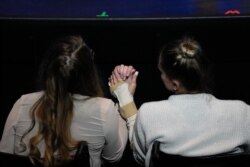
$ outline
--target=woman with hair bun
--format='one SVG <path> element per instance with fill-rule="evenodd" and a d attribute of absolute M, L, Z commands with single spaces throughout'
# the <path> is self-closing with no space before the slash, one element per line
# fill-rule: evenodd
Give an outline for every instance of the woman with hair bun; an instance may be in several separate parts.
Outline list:
<path fill-rule="evenodd" d="M 146 102 L 137 110 L 133 97 L 136 87 L 136 79 L 137 75 L 126 66 L 120 65 L 115 67 L 110 78 L 110 89 L 112 93 L 119 101 L 121 114 L 127 121 L 131 146 L 134 152 L 135 159 L 140 163 L 148 167 L 150 159 L 152 146 L 155 140 L 161 142 L 160 150 L 166 153 L 185 156 L 199 156 L 222 155 L 242 153 L 250 153 L 250 106 L 244 102 L 239 100 L 221 100 L 212 95 L 207 84 L 209 75 L 208 70 L 209 69 L 208 62 L 202 51 L 200 44 L 192 38 L 188 37 L 184 38 L 163 47 L 160 53 L 158 67 L 161 73 L 161 78 L 167 90 L 174 92 L 168 98 L 160 101 Z"/>

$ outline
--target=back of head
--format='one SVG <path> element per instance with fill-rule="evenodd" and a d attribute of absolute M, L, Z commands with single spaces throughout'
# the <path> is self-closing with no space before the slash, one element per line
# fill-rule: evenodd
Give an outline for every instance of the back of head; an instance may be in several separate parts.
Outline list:
<path fill-rule="evenodd" d="M 173 43 L 165 45 L 161 51 L 159 61 L 159 65 L 162 69 L 167 75 L 169 78 L 179 80 L 188 91 L 192 91 L 205 92 L 209 90 L 206 84 L 206 76 L 208 61 L 207 63 L 207 58 L 203 55 L 202 50 L 200 45 L 197 41 L 190 37 L 185 37 L 180 40 L 178 40 Z"/>
<path fill-rule="evenodd" d="M 58 90 L 65 89 L 64 92 L 68 92 L 73 94 L 76 93 L 91 96 L 102 96 L 102 92 L 100 84 L 100 80 L 99 80 L 94 62 L 94 55 L 93 51 L 89 48 L 80 36 L 67 36 L 57 40 L 53 46 L 49 49 L 47 53 L 46 58 L 43 64 L 41 73 L 42 75 L 42 84 L 45 91 L 50 91 L 54 86 L 58 86 L 61 88 Z"/>

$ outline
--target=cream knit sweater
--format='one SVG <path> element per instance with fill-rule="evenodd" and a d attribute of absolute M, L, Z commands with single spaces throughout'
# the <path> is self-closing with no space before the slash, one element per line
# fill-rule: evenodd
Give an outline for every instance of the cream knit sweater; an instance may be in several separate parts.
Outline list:
<path fill-rule="evenodd" d="M 250 152 L 250 106 L 242 101 L 236 100 L 221 100 L 214 97 L 212 94 L 194 94 L 172 95 L 166 100 L 144 103 L 140 108 L 137 114 L 129 118 L 128 117 L 127 126 L 129 127 L 130 135 L 130 140 L 133 147 L 135 159 L 140 163 L 148 165 L 151 152 L 151 148 L 154 141 L 157 140 L 163 143 L 160 149 L 166 153 L 177 154 L 188 156 L 202 156 L 227 153 Z"/>

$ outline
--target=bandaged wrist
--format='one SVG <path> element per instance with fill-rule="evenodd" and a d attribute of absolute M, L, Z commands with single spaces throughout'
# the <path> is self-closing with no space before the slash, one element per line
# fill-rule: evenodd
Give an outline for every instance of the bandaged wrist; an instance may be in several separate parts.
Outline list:
<path fill-rule="evenodd" d="M 128 84 L 125 82 L 123 82 L 113 90 L 113 92 L 117 98 L 119 102 L 120 107 L 122 107 L 132 102 L 133 102 L 133 97 L 129 91 Z"/>
<path fill-rule="evenodd" d="M 137 113 L 137 108 L 133 100 L 131 103 L 129 103 L 126 105 L 122 107 L 120 107 L 120 112 L 123 118 L 127 119 L 129 118 Z"/>

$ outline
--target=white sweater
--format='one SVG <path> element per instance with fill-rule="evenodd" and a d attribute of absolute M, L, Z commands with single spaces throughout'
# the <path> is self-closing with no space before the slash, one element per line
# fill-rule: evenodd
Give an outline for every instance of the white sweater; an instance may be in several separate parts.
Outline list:
<path fill-rule="evenodd" d="M 91 99 L 90 97 L 77 94 L 73 95 L 74 103 L 73 118 L 71 128 L 72 137 L 79 141 L 87 141 L 90 155 L 90 163 L 91 167 L 101 167 L 101 158 L 105 159 L 111 162 L 119 161 L 121 158 L 127 142 L 128 134 L 125 121 L 121 118 L 117 108 L 113 102 L 109 99 L 96 97 Z M 4 128 L 4 130 L 0 144 L 0 152 L 5 152 L 13 154 L 28 155 L 29 148 L 24 152 L 19 152 L 23 148 L 20 144 L 21 138 L 30 126 L 31 122 L 30 113 L 30 109 L 35 102 L 42 96 L 42 92 L 37 92 L 35 93 L 27 94 L 18 99 L 10 112 Z M 24 139 L 24 143 L 28 146 L 29 139 L 37 133 L 37 125 Z M 45 146 L 43 142 L 37 145 L 43 157 Z"/>
<path fill-rule="evenodd" d="M 168 100 L 144 103 L 139 109 L 134 126 L 133 137 L 130 136 L 131 142 L 134 148 L 134 156 L 137 161 L 148 166 L 152 145 L 155 140 L 162 142 L 160 149 L 164 152 L 172 154 L 176 154 L 188 156 L 202 156 L 226 153 L 250 152 L 250 106 L 243 102 L 238 100 L 220 100 L 209 94 L 187 94 L 183 95 L 171 95 Z M 133 125 L 135 119 L 129 117 L 128 122 L 129 125 Z M 129 129 L 132 131 L 133 127 Z"/>

